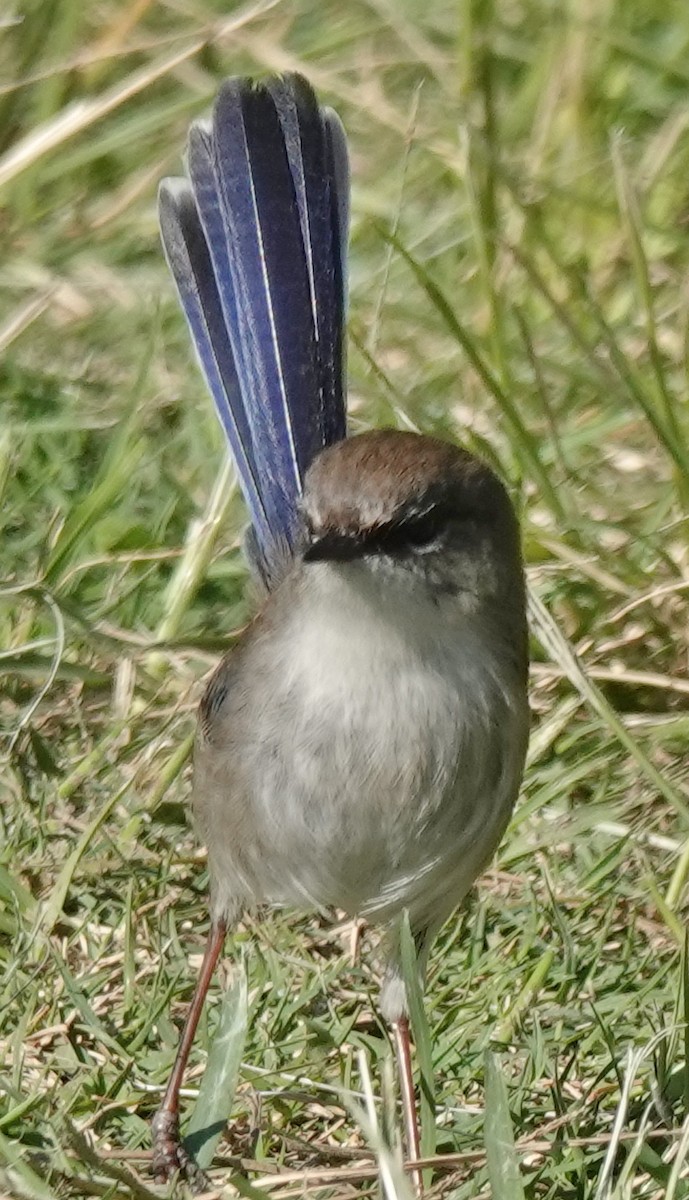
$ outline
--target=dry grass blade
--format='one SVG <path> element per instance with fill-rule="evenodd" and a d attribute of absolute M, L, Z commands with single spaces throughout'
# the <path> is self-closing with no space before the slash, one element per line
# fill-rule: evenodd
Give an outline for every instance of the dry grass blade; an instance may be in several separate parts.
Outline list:
<path fill-rule="evenodd" d="M 589 703 L 636 762 L 649 782 L 663 796 L 682 818 L 685 824 L 689 824 L 689 805 L 679 791 L 671 785 L 650 761 L 639 744 L 623 725 L 604 696 L 581 666 L 576 656 L 545 607 L 532 590 L 529 594 L 529 617 L 534 632 L 543 647 L 561 668 L 566 676 L 583 697 Z"/>

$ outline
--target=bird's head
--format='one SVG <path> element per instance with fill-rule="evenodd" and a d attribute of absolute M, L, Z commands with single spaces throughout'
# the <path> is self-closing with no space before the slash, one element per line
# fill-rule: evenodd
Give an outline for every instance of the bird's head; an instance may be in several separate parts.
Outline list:
<path fill-rule="evenodd" d="M 308 540 L 304 555 L 304 562 L 360 563 L 376 571 L 383 569 L 409 581 L 424 579 L 441 593 L 467 593 L 478 599 L 497 596 L 512 584 L 521 587 L 521 561 L 517 521 L 507 491 L 491 469 L 472 454 L 440 439 L 385 429 L 348 438 L 320 452 L 307 473 L 302 504 Z"/>

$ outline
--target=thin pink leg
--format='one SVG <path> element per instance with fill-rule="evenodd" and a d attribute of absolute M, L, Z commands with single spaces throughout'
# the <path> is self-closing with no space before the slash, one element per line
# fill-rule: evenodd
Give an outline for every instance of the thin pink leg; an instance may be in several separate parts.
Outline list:
<path fill-rule="evenodd" d="M 408 1160 L 413 1163 L 420 1158 L 420 1142 L 411 1056 L 411 1046 L 408 1016 L 402 1016 L 392 1023 L 398 1067 Z M 412 1171 L 412 1178 L 417 1195 L 422 1197 L 423 1187 L 421 1171 Z"/>
<path fill-rule="evenodd" d="M 186 1178 L 194 1190 L 206 1190 L 207 1181 L 203 1173 L 190 1158 L 182 1145 L 179 1128 L 179 1095 L 187 1062 L 211 979 L 225 940 L 226 923 L 218 920 L 211 925 L 200 973 L 183 1029 L 175 1060 L 162 1103 L 152 1121 L 153 1158 L 152 1169 L 156 1182 L 165 1183 L 178 1172 Z"/>

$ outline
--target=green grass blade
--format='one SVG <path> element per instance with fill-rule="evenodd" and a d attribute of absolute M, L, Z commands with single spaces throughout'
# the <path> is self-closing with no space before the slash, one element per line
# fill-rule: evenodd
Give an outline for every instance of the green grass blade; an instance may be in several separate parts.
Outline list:
<path fill-rule="evenodd" d="M 685 823 L 689 825 L 689 806 L 679 791 L 657 770 L 635 738 L 630 734 L 601 691 L 582 668 L 573 650 L 538 597 L 530 590 L 528 598 L 529 618 L 535 634 L 544 648 L 565 672 L 566 676 L 597 713 L 641 769 L 650 784 L 664 797 Z"/>
<path fill-rule="evenodd" d="M 682 950 L 681 967 L 681 1001 L 683 1021 L 682 1035 L 684 1050 L 683 1095 L 683 1102 L 685 1119 L 689 1119 L 689 930 L 685 929 L 684 941 Z"/>
<path fill-rule="evenodd" d="M 211 1048 L 197 1099 L 185 1139 L 185 1145 L 201 1168 L 210 1166 L 218 1143 L 225 1129 L 232 1108 L 246 1036 L 248 1020 L 247 1003 L 247 984 L 245 970 L 238 967 L 235 979 L 222 1000 L 218 1027 Z"/>
<path fill-rule="evenodd" d="M 0 1133 L 0 1187 L 6 1188 L 6 1195 L 21 1200 L 56 1200 L 57 1193 L 34 1171 L 27 1160 L 29 1156 L 29 1149 Z"/>
<path fill-rule="evenodd" d="M 45 937 L 49 936 L 61 913 L 71 885 L 74 873 L 81 859 L 98 831 L 113 811 L 129 792 L 132 785 L 128 780 L 120 789 L 114 791 L 98 811 L 79 838 L 74 849 L 67 859 L 59 873 L 51 891 L 41 909 L 38 924 L 39 929 Z"/>
<path fill-rule="evenodd" d="M 553 950 L 549 949 L 541 957 L 505 1016 L 500 1022 L 495 1033 L 495 1039 L 498 1043 L 505 1044 L 511 1041 L 523 1014 L 534 1005 L 551 969 L 555 955 Z"/>
<path fill-rule="evenodd" d="M 14 908 L 23 916 L 31 917 L 35 911 L 36 903 L 30 891 L 21 882 L 4 864 L 0 864 L 0 903 L 8 907 Z"/>
<path fill-rule="evenodd" d="M 687 1195 L 686 1174 L 686 1165 L 689 1152 L 689 1116 L 684 1123 L 680 1140 L 677 1146 L 664 1200 L 680 1200 Z"/>
<path fill-rule="evenodd" d="M 673 439 L 677 444 L 681 444 L 682 434 L 676 417 L 675 402 L 668 389 L 665 370 L 658 342 L 658 333 L 653 294 L 643 236 L 641 219 L 636 198 L 624 164 L 619 136 L 612 139 L 612 159 L 620 209 L 630 247 L 638 291 L 643 311 L 649 357 L 655 380 L 658 407 L 662 410 L 663 419 Z"/>
<path fill-rule="evenodd" d="M 420 1141 L 422 1157 L 431 1157 L 436 1151 L 436 1106 L 431 1034 L 425 1010 L 417 953 L 406 910 L 399 930 L 402 967 L 410 1019 L 419 1073 Z"/>
<path fill-rule="evenodd" d="M 511 398 L 503 388 L 497 376 L 478 349 L 474 340 L 457 316 L 449 300 L 421 262 L 407 249 L 395 234 L 381 229 L 381 235 L 391 243 L 407 263 L 446 325 L 450 333 L 462 348 L 472 366 L 488 391 L 496 401 L 504 418 L 510 440 L 524 467 L 536 482 L 544 499 L 555 514 L 562 516 L 562 506 L 552 483 L 539 458 L 534 440 L 526 427 Z"/>
<path fill-rule="evenodd" d="M 492 1192 L 492 1200 L 524 1200 L 524 1192 L 515 1145 L 513 1129 L 506 1088 L 500 1058 L 491 1051 L 487 1051 L 484 1058 L 485 1102 L 484 1135 L 488 1171 Z"/>

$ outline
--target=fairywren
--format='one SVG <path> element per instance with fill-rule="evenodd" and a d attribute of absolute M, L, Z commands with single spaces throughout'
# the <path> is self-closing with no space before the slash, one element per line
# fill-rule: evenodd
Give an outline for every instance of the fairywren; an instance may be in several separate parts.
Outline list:
<path fill-rule="evenodd" d="M 320 910 L 334 907 L 387 928 L 388 961 L 381 992 L 382 1013 L 395 1029 L 409 1157 L 418 1158 L 419 1148 L 398 930 L 406 910 L 422 964 L 436 932 L 466 894 L 497 848 L 520 788 L 528 731 L 526 618 L 518 523 L 506 490 L 490 468 L 467 451 L 435 438 L 390 429 L 345 436 L 344 331 L 349 188 L 346 139 L 336 114 L 320 107 L 306 79 L 289 74 L 260 84 L 240 77 L 222 85 L 210 122 L 195 123 L 189 135 L 186 179 L 163 181 L 159 215 L 164 245 L 197 353 L 227 437 L 250 516 L 246 554 L 265 595 L 258 614 L 211 677 L 201 702 L 194 762 L 193 810 L 209 854 L 211 930 L 203 968 L 168 1089 L 154 1123 L 154 1171 L 162 1179 L 180 1168 L 195 1176 L 179 1142 L 178 1095 L 184 1064 L 225 930 L 257 905 L 278 903 Z"/>

